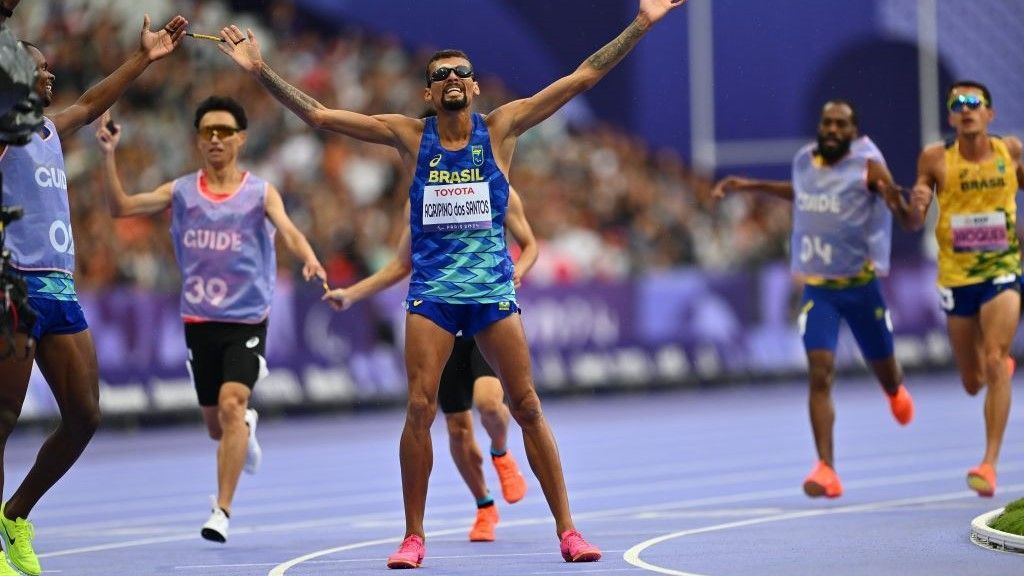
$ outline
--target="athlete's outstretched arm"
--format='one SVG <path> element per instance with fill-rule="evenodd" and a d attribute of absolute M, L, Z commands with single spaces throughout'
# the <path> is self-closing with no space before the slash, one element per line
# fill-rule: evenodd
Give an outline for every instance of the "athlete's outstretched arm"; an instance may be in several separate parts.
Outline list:
<path fill-rule="evenodd" d="M 538 257 L 539 251 L 538 244 L 531 226 L 526 218 L 522 200 L 518 193 L 510 186 L 509 203 L 505 221 L 505 227 L 519 246 L 521 250 L 520 256 L 515 265 L 513 280 L 516 290 L 521 286 L 522 279 L 534 265 Z"/>
<path fill-rule="evenodd" d="M 113 124 L 113 131 L 106 126 L 110 118 L 109 110 L 101 116 L 96 135 L 99 145 L 105 156 L 104 169 L 107 182 L 104 191 L 110 213 L 114 217 L 125 217 L 158 213 L 170 206 L 172 199 L 173 183 L 167 182 L 152 192 L 129 195 L 125 191 L 118 175 L 115 152 L 122 133 L 120 125 Z"/>
<path fill-rule="evenodd" d="M 141 32 L 138 50 L 111 74 L 89 89 L 73 104 L 66 109 L 50 117 L 62 139 L 69 137 L 84 125 L 90 123 L 111 107 L 132 82 L 152 63 L 165 57 L 171 53 L 181 44 L 187 30 L 188 22 L 180 15 L 176 16 L 157 32 L 150 31 L 150 17 L 145 15 Z"/>
<path fill-rule="evenodd" d="M 346 310 L 357 302 L 375 294 L 397 283 L 410 274 L 412 270 L 410 230 L 406 226 L 399 241 L 395 255 L 384 267 L 368 277 L 347 288 L 335 289 L 327 292 L 322 299 L 328 302 L 335 310 L 342 311 Z M 409 205 L 407 201 L 406 208 L 406 219 L 408 221 Z"/>
<path fill-rule="evenodd" d="M 867 180 L 869 188 L 880 194 L 890 210 L 894 215 L 902 228 L 912 231 L 920 229 L 923 225 L 923 216 L 919 218 L 903 194 L 903 189 L 895 183 L 891 174 L 885 164 L 876 160 L 869 160 Z"/>
<path fill-rule="evenodd" d="M 792 201 L 795 195 L 791 181 L 759 180 L 736 176 L 727 176 L 716 183 L 712 191 L 712 199 L 722 199 L 728 191 L 756 191 L 787 200 Z"/>
<path fill-rule="evenodd" d="M 311 127 L 334 131 L 367 142 L 388 145 L 399 148 L 404 144 L 397 131 L 411 128 L 418 120 L 395 114 L 388 114 L 371 116 L 346 110 L 330 109 L 315 99 L 287 82 L 274 72 L 263 59 L 258 42 L 251 29 L 244 35 L 237 26 L 232 25 L 221 30 L 221 36 L 225 41 L 218 44 L 219 49 L 230 57 L 244 70 L 252 74 L 269 93 Z"/>
<path fill-rule="evenodd" d="M 267 216 L 282 235 L 284 243 L 288 250 L 303 262 L 303 276 L 307 280 L 317 277 L 324 281 L 326 273 L 305 236 L 297 229 L 285 210 L 283 201 L 277 189 L 268 183 L 265 201 L 265 211 Z"/>
<path fill-rule="evenodd" d="M 638 14 L 620 35 L 585 60 L 573 73 L 559 79 L 531 97 L 511 102 L 495 110 L 492 114 L 497 122 L 508 122 L 508 131 L 513 136 L 517 136 L 549 117 L 574 97 L 595 85 L 636 46 L 645 33 L 671 10 L 684 4 L 688 0 L 640 0 Z"/>

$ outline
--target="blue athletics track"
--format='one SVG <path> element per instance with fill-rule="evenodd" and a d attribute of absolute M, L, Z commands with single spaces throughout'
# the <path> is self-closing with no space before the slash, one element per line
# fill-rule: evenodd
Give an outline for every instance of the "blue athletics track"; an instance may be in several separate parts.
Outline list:
<path fill-rule="evenodd" d="M 1024 494 L 1024 437 L 1019 407 L 1013 412 L 1004 445 L 997 497 L 983 500 L 966 489 L 963 475 L 979 460 L 983 447 L 982 397 L 967 397 L 952 374 L 914 376 L 907 380 L 918 406 L 914 422 L 904 430 L 892 420 L 883 394 L 872 380 L 840 377 L 836 387 L 836 456 L 846 495 L 836 500 L 811 500 L 803 495 L 800 484 L 814 462 L 803 383 L 547 400 L 545 410 L 558 438 L 576 522 L 583 533 L 605 551 L 600 563 L 570 566 L 560 559 L 552 520 L 533 476 L 526 499 L 513 506 L 499 502 L 501 518 L 495 543 L 469 543 L 466 536 L 475 508 L 449 457 L 441 418 L 434 429 L 435 460 L 427 506 L 427 557 L 419 573 L 439 575 L 848 575 L 1024 575 L 1024 557 L 981 549 L 969 541 L 970 519 Z M 263 418 L 259 430 L 265 458 L 259 474 L 242 478 L 226 546 L 200 540 L 199 529 L 208 514 L 208 495 L 214 492 L 214 446 L 199 425 L 130 432 L 108 430 L 98 435 L 82 459 L 34 511 L 36 545 L 46 574 L 82 576 L 303 575 L 386 574 L 385 559 L 396 547 L 404 530 L 397 451 L 403 412 L 383 411 L 297 419 Z M 20 480 L 42 438 L 26 431 L 13 438 L 7 449 L 8 485 Z M 514 425 L 510 447 L 525 467 L 521 438 Z M 492 490 L 498 491 L 493 468 L 484 465 Z"/>

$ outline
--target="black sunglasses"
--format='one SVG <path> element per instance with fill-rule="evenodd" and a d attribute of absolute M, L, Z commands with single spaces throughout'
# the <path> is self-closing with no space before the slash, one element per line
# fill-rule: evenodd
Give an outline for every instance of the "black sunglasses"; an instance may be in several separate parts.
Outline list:
<path fill-rule="evenodd" d="M 452 67 L 446 66 L 441 66 L 437 68 L 431 73 L 428 74 L 428 87 L 431 83 L 446 80 L 452 71 L 454 71 L 456 76 L 463 79 L 472 77 L 474 73 L 473 68 L 467 65 L 460 65 Z"/>

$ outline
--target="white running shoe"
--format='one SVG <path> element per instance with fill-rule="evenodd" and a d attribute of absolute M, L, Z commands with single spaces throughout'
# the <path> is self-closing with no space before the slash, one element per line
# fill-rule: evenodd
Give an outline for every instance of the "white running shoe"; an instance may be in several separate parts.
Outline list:
<path fill-rule="evenodd" d="M 216 498 L 211 496 L 212 511 L 210 517 L 203 526 L 201 530 L 201 535 L 204 539 L 220 543 L 225 543 L 227 538 L 229 525 L 229 518 L 217 504 Z"/>
<path fill-rule="evenodd" d="M 262 450 L 256 438 L 256 430 L 259 417 L 257 411 L 251 408 L 246 410 L 244 419 L 249 428 L 248 433 L 248 439 L 246 459 L 244 465 L 244 471 L 249 474 L 254 474 L 259 468 L 262 458 Z"/>

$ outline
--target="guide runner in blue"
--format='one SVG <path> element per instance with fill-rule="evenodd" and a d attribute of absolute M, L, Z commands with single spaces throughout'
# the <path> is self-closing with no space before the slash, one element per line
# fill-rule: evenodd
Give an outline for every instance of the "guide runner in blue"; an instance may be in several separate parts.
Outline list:
<path fill-rule="evenodd" d="M 13 350 L 0 350 L 0 464 L 6 440 L 19 416 L 26 393 L 34 360 L 51 388 L 62 419 L 56 430 L 46 439 L 31 469 L 7 502 L 0 506 L 0 533 L 10 562 L 26 575 L 38 576 L 42 570 L 33 548 L 34 528 L 26 518 L 44 494 L 71 468 L 89 442 L 100 422 L 98 369 L 94 342 L 77 298 L 74 281 L 75 247 L 72 233 L 67 180 L 61 143 L 106 111 L 150 64 L 171 54 L 183 40 L 189 23 L 179 14 L 156 32 L 151 31 L 149 16 L 143 18 L 138 49 L 112 73 L 87 90 L 72 106 L 46 117 L 44 124 L 27 145 L 19 147 L 0 145 L 0 172 L 4 174 L 2 205 L 23 207 L 25 218 L 6 229 L 6 246 L 13 255 L 13 267 L 25 280 L 29 288 L 28 301 L 39 317 L 31 333 L 22 325 Z M 55 78 L 43 53 L 33 44 L 22 42 L 36 64 L 36 91 L 46 108 L 52 103 Z M 31 337 L 37 345 L 27 347 Z M 0 570 L 5 566 L 0 552 Z"/>
<path fill-rule="evenodd" d="M 849 102 L 832 99 L 822 107 L 816 141 L 803 146 L 794 157 L 790 181 L 766 181 L 730 176 L 718 182 L 713 193 L 719 198 L 728 190 L 756 190 L 794 202 L 791 248 L 791 271 L 804 285 L 799 325 L 809 365 L 809 411 L 818 459 L 802 486 L 807 496 L 837 498 L 844 492 L 834 466 L 833 433 L 835 415 L 831 392 L 834 380 L 836 347 L 840 322 L 845 320 L 887 397 L 893 417 L 903 426 L 913 418 L 913 400 L 903 384 L 903 373 L 894 355 L 893 332 L 890 314 L 881 292 L 877 274 L 888 274 L 893 214 L 906 229 L 912 227 L 911 207 L 894 183 L 881 152 L 869 138 L 858 133 L 857 114 Z"/>

